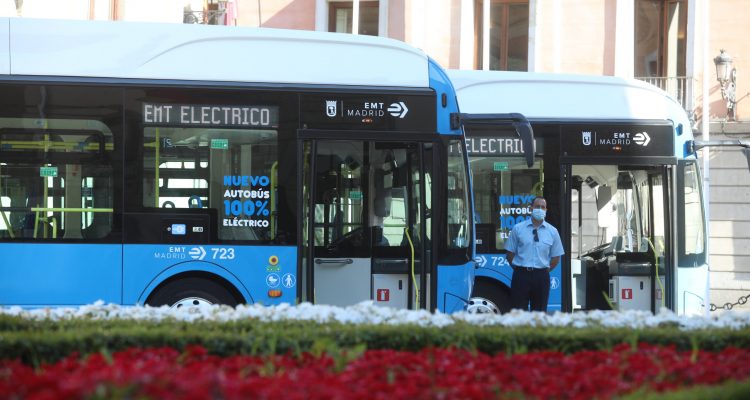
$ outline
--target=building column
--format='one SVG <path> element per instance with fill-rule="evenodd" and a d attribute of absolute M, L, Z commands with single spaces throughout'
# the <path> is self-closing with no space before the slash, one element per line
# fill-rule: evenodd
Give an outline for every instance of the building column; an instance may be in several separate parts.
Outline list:
<path fill-rule="evenodd" d="M 710 58 L 707 57 L 709 49 L 710 37 L 709 0 L 703 0 L 702 5 L 703 21 L 703 41 L 702 45 L 703 53 L 702 96 L 702 112 L 701 119 L 702 135 L 701 139 L 705 141 L 710 141 L 710 103 L 709 99 L 710 91 L 710 85 L 707 73 L 710 67 Z M 710 242 L 711 235 L 710 222 L 711 222 L 710 189 L 710 147 L 704 147 L 701 151 L 701 155 L 703 163 L 703 192 L 705 208 L 706 232 L 706 236 Z M 711 262 L 710 257 L 711 253 L 710 248 L 705 250 L 708 269 L 703 301 L 705 305 L 705 315 L 707 318 L 710 314 L 711 270 Z"/>
<path fill-rule="evenodd" d="M 315 9 L 315 31 L 328 31 L 328 4 L 327 0 L 316 0 Z"/>
<path fill-rule="evenodd" d="M 474 0 L 461 0 L 460 9 L 460 27 L 459 46 L 460 50 L 459 55 L 459 69 L 466 70 L 470 70 L 474 68 L 474 56 L 475 42 L 474 37 L 475 31 L 474 20 L 475 22 L 474 7 Z"/>
<path fill-rule="evenodd" d="M 360 1 L 358 0 L 353 0 L 352 5 L 353 3 L 352 14 L 352 30 L 351 34 L 358 35 L 360 15 Z"/>
<path fill-rule="evenodd" d="M 561 44 L 562 31 L 561 27 L 563 7 L 562 2 L 555 0 L 529 0 L 529 28 L 528 71 L 533 72 L 559 72 L 562 54 Z M 553 49 L 551 52 L 542 52 L 542 48 Z M 553 45 L 544 45 L 546 41 Z M 542 29 L 545 25 L 547 29 Z"/>
<path fill-rule="evenodd" d="M 482 25 L 483 29 L 481 33 L 482 35 L 482 63 L 481 70 L 490 70 L 490 13 L 491 9 L 490 5 L 491 1 L 489 0 L 485 0 L 482 2 L 483 10 L 483 20 Z"/>
<path fill-rule="evenodd" d="M 389 25 L 388 27 L 389 9 L 389 0 L 379 0 L 378 31 L 378 35 L 382 37 L 389 37 L 388 31 Z"/>
<path fill-rule="evenodd" d="M 616 7 L 615 47 L 614 76 L 625 78 L 630 78 L 634 77 L 634 38 L 635 32 L 634 27 L 635 9 L 634 0 L 617 0 Z"/>
<path fill-rule="evenodd" d="M 538 37 L 540 38 L 538 26 L 539 16 L 539 8 L 537 0 L 529 0 L 529 17 L 528 40 L 528 72 L 537 72 L 538 58 L 538 54 L 537 52 L 539 47 L 537 39 Z"/>
<path fill-rule="evenodd" d="M 409 30 L 405 31 L 405 35 L 406 41 L 416 48 L 425 50 L 425 40 L 424 11 L 427 6 L 425 0 L 413 0 L 408 3 L 411 3 L 411 7 L 408 14 L 411 22 L 411 26 Z"/>

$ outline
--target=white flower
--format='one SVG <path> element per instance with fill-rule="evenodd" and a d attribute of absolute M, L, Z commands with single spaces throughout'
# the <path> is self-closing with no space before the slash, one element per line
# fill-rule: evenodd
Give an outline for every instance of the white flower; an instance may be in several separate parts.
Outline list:
<path fill-rule="evenodd" d="M 582 328 L 592 326 L 619 328 L 641 328 L 663 326 L 676 326 L 684 330 L 713 328 L 740 329 L 750 327 L 750 313 L 730 311 L 708 317 L 700 316 L 680 316 L 666 309 L 662 309 L 656 315 L 646 311 L 608 311 L 594 310 L 586 312 L 566 313 L 556 312 L 552 314 L 514 310 L 503 315 L 458 313 L 454 314 L 432 313 L 425 310 L 403 310 L 379 306 L 369 300 L 347 307 L 339 307 L 327 305 L 315 305 L 306 302 L 297 305 L 283 304 L 271 306 L 254 305 L 240 305 L 235 308 L 217 305 L 171 309 L 167 307 L 123 306 L 98 301 L 92 304 L 75 307 L 65 307 L 26 309 L 16 306 L 0 308 L 0 314 L 35 320 L 61 320 L 82 319 L 103 320 L 107 319 L 161 321 L 170 319 L 188 321 L 216 321 L 221 322 L 254 319 L 264 322 L 298 320 L 313 321 L 322 323 L 333 322 L 348 324 L 382 324 L 393 325 L 412 324 L 427 327 L 444 327 L 459 322 L 480 326 L 531 327 L 561 327 Z"/>

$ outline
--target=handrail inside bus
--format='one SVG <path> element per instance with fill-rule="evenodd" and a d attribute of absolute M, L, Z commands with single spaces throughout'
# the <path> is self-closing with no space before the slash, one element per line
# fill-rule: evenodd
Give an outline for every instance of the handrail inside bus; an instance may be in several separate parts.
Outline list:
<path fill-rule="evenodd" d="M 654 264 L 655 272 L 655 277 L 656 283 L 659 287 L 662 293 L 661 300 L 661 308 L 666 307 L 666 296 L 664 295 L 665 291 L 664 286 L 661 281 L 659 274 L 659 258 L 654 245 L 652 241 L 648 237 L 644 237 L 654 254 L 655 266 Z M 660 243 L 663 251 L 664 247 L 663 243 Z"/>
<path fill-rule="evenodd" d="M 155 151 L 154 155 L 155 171 L 154 185 L 155 189 L 155 207 L 158 208 L 160 207 L 159 202 L 160 190 L 159 183 L 160 173 L 159 175 L 160 155 L 160 144 L 159 130 L 158 126 L 155 130 L 155 136 L 154 147 Z M 165 181 L 165 186 L 167 184 Z"/>
<path fill-rule="evenodd" d="M 87 212 L 113 212 L 113 208 L 78 208 L 56 207 L 31 207 L 31 211 L 34 212 L 82 212 L 80 213 Z"/>
<path fill-rule="evenodd" d="M 45 207 L 32 207 L 31 211 L 35 213 L 34 227 L 33 236 L 35 240 L 37 238 L 37 234 L 39 222 L 47 223 L 53 229 L 52 236 L 53 240 L 57 238 L 57 221 L 54 216 L 44 217 L 40 217 L 40 213 L 51 212 L 78 212 L 82 213 L 87 212 L 113 212 L 113 208 L 87 208 Z M 43 238 L 47 239 L 47 231 L 46 228 L 43 232 Z"/>
<path fill-rule="evenodd" d="M 16 238 L 13 232 L 13 228 L 9 222 L 8 217 L 7 219 L 6 213 L 4 208 L 2 208 L 2 200 L 0 197 L 0 213 L 2 216 L 5 225 L 8 231 L 9 237 L 12 239 Z M 1 189 L 0 193 L 2 193 Z"/>
<path fill-rule="evenodd" d="M 409 228 L 404 226 L 404 232 L 409 244 L 410 250 L 410 255 L 411 277 L 413 282 L 415 293 L 415 309 L 418 308 L 420 295 L 420 290 L 416 279 L 415 270 L 415 252 L 412 240 L 409 234 Z"/>
<path fill-rule="evenodd" d="M 10 223 L 7 217 L 4 209 L 0 209 L 0 213 L 2 216 L 5 225 L 8 231 L 9 237 L 14 240 L 15 236 L 13 232 L 13 228 Z"/>
<path fill-rule="evenodd" d="M 748 168 L 750 171 L 750 141 L 746 140 L 735 139 L 733 140 L 710 140 L 706 141 L 702 140 L 691 140 L 686 143 L 688 154 L 693 154 L 697 151 L 705 147 L 742 147 L 745 156 L 748 163 Z"/>
<path fill-rule="evenodd" d="M 55 216 L 44 217 L 40 217 L 38 213 L 36 213 L 34 224 L 34 231 L 33 238 L 36 239 L 37 235 L 39 222 L 47 224 L 52 228 L 52 238 L 55 239 L 57 238 L 57 225 Z M 43 238 L 47 240 L 47 231 L 45 228 L 43 231 Z"/>
<path fill-rule="evenodd" d="M 271 238 L 274 239 L 276 238 L 276 226 L 275 222 L 277 217 L 276 202 L 276 194 L 278 182 L 278 160 L 272 164 L 271 171 L 271 186 L 270 195 L 271 219 L 270 223 L 271 233 Z"/>
<path fill-rule="evenodd" d="M 451 129 L 459 129 L 461 125 L 466 126 L 471 126 L 506 125 L 510 124 L 521 139 L 524 150 L 524 156 L 529 168 L 533 167 L 535 150 L 534 145 L 534 134 L 531 125 L 526 117 L 519 113 L 483 114 L 451 113 Z"/>

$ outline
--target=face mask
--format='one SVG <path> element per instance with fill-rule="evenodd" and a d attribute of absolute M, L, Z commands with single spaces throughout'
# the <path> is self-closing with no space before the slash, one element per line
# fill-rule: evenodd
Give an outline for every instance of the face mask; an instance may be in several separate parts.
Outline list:
<path fill-rule="evenodd" d="M 538 221 L 542 221 L 545 219 L 546 215 L 546 211 L 542 209 L 533 209 L 532 212 L 532 218 Z"/>

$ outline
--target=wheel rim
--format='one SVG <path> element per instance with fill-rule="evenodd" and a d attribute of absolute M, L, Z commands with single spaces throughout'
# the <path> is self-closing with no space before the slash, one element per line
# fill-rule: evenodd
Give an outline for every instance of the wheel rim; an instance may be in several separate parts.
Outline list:
<path fill-rule="evenodd" d="M 203 298 L 197 297 L 189 297 L 180 300 L 175 303 L 171 306 L 172 309 L 176 309 L 197 307 L 208 306 L 213 304 L 213 303 Z"/>
<path fill-rule="evenodd" d="M 487 298 L 479 297 L 473 297 L 469 300 L 469 304 L 467 308 L 467 313 L 482 314 L 500 314 L 500 310 L 498 306 L 493 302 Z"/>

